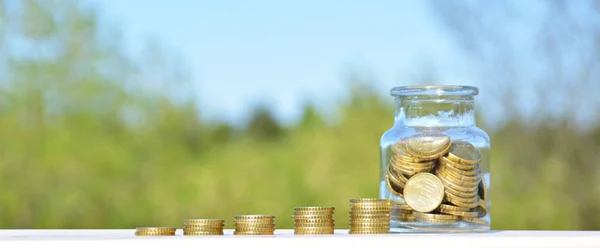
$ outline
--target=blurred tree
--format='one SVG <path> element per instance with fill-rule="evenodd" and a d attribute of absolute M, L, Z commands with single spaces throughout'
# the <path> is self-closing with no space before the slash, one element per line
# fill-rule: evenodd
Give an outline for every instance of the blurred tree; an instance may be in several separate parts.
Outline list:
<path fill-rule="evenodd" d="M 264 105 L 258 105 L 252 112 L 250 119 L 247 126 L 246 131 L 250 136 L 255 138 L 267 140 L 275 140 L 282 137 L 284 133 L 284 129 L 280 125 L 277 120 L 273 115 L 271 111 L 268 106 Z"/>
<path fill-rule="evenodd" d="M 326 124 L 325 123 L 322 117 L 314 105 L 310 103 L 305 103 L 302 110 L 302 115 L 298 124 L 300 128 L 310 129 L 319 128 Z"/>
<path fill-rule="evenodd" d="M 75 1 L 8 0 L 0 2 L 0 118 L 0 137 L 5 145 L 0 148 L 0 191 L 0 207 L 5 214 L 0 224 L 11 228 L 78 227 L 91 227 L 96 226 L 115 227 L 136 221 L 140 214 L 152 215 L 153 207 L 135 210 L 131 207 L 117 208 L 114 204 L 134 206 L 157 200 L 151 195 L 137 197 L 136 202 L 132 201 L 132 195 L 143 195 L 148 186 L 170 178 L 163 173 L 171 167 L 183 165 L 201 149 L 203 133 L 194 98 L 164 90 L 176 87 L 177 91 L 192 92 L 183 67 L 179 63 L 172 67 L 173 61 L 161 47 L 156 45 L 151 47 L 153 59 L 141 58 L 141 62 L 123 53 L 118 31 L 100 27 L 100 20 L 96 11 Z M 130 219 L 118 218 L 130 215 Z"/>

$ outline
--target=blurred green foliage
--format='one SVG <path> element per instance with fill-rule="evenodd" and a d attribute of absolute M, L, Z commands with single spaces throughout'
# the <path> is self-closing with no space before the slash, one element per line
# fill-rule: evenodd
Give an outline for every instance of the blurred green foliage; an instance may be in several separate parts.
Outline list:
<path fill-rule="evenodd" d="M 150 44 L 141 58 L 125 55 L 118 38 L 119 32 L 100 25 L 96 11 L 71 1 L 0 1 L 0 139 L 4 143 L 0 148 L 0 225 L 4 228 L 131 228 L 148 225 L 181 226 L 184 218 L 224 218 L 229 229 L 234 214 L 275 214 L 278 228 L 292 228 L 291 212 L 294 206 L 319 205 L 335 206 L 337 227 L 347 226 L 348 198 L 377 197 L 379 168 L 379 138 L 393 123 L 393 103 L 391 98 L 383 98 L 366 83 L 349 81 L 349 99 L 339 102 L 336 120 L 329 120 L 310 104 L 305 107 L 302 119 L 293 125 L 281 126 L 265 106 L 258 108 L 243 128 L 202 120 L 193 98 L 182 93 L 194 91 L 185 71 L 157 45 Z M 546 123 L 528 125 L 519 120 L 508 119 L 506 124 L 492 132 L 492 217 L 494 229 L 596 229 L 600 227 L 600 184 L 595 184 L 600 178 L 600 124 L 579 133 L 568 124 Z"/>

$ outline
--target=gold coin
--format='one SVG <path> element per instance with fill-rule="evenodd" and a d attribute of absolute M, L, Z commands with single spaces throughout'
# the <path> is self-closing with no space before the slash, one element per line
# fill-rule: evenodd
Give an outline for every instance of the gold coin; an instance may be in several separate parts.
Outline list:
<path fill-rule="evenodd" d="M 426 213 L 416 212 L 412 214 L 419 219 L 429 219 L 448 220 L 454 220 L 458 219 L 458 217 L 453 215 L 441 214 L 434 214 Z"/>
<path fill-rule="evenodd" d="M 467 188 L 472 188 L 474 189 L 478 187 L 479 181 L 478 179 L 474 181 L 472 180 L 461 180 L 451 175 L 445 170 L 441 168 L 438 168 L 435 173 L 440 179 L 444 179 L 449 182 L 455 185 Z"/>
<path fill-rule="evenodd" d="M 435 224 L 452 224 L 458 222 L 458 219 L 450 220 L 432 219 L 421 219 L 417 217 L 416 220 L 420 222 L 425 222 Z"/>
<path fill-rule="evenodd" d="M 233 230 L 236 232 L 254 232 L 261 233 L 270 232 L 274 232 L 275 228 L 253 228 L 239 229 L 237 228 Z"/>
<path fill-rule="evenodd" d="M 225 227 L 223 226 L 206 226 L 188 225 L 184 225 L 183 229 L 195 229 L 212 230 L 221 230 Z"/>
<path fill-rule="evenodd" d="M 225 234 L 221 231 L 222 232 L 202 231 L 185 231 L 185 229 L 183 235 L 186 236 L 214 236 L 223 235 Z"/>
<path fill-rule="evenodd" d="M 465 217 L 469 217 L 473 218 L 478 217 L 479 213 L 479 212 L 461 211 L 455 211 L 445 210 L 441 212 L 447 214 L 448 214 L 456 216 Z"/>
<path fill-rule="evenodd" d="M 245 220 L 262 219 L 273 219 L 276 217 L 272 215 L 235 215 L 234 218 L 234 220 Z"/>
<path fill-rule="evenodd" d="M 295 219 L 295 217 L 303 219 L 328 219 L 333 218 L 334 215 L 332 214 L 323 214 L 305 213 L 301 213 L 293 212 L 295 213 L 291 216 L 294 217 Z"/>
<path fill-rule="evenodd" d="M 348 233 L 352 235 L 369 235 L 382 234 L 386 234 L 389 232 L 389 228 L 388 230 L 349 230 L 349 232 Z"/>
<path fill-rule="evenodd" d="M 389 167 L 387 172 L 386 175 L 387 176 L 391 177 L 391 180 L 394 180 L 395 184 L 396 184 L 403 187 L 406 181 L 402 180 L 400 180 L 401 173 L 393 171 L 393 168 L 391 167 Z"/>
<path fill-rule="evenodd" d="M 225 222 L 225 220 L 221 219 L 186 219 L 185 218 L 184 223 L 190 223 L 207 224 L 221 224 Z"/>
<path fill-rule="evenodd" d="M 306 206 L 304 207 L 296 207 L 295 206 L 294 211 L 298 211 L 317 212 L 322 212 L 320 211 L 327 212 L 333 212 L 335 209 L 335 207 L 314 206 Z"/>
<path fill-rule="evenodd" d="M 364 213 L 352 214 L 354 213 L 349 214 L 350 219 L 378 219 L 387 218 L 390 216 L 391 212 L 388 212 L 384 213 Z"/>
<path fill-rule="evenodd" d="M 436 169 L 436 174 L 458 185 L 472 187 L 476 187 L 479 183 L 481 179 L 481 174 L 472 177 L 470 176 L 466 176 L 458 174 L 449 170 L 445 166 L 441 166 Z"/>
<path fill-rule="evenodd" d="M 391 214 L 391 210 L 386 210 L 388 211 L 351 211 L 349 214 L 350 217 L 361 217 L 359 216 L 368 217 L 372 217 L 379 216 L 383 217 L 388 216 Z"/>
<path fill-rule="evenodd" d="M 334 230 L 330 230 L 332 231 L 315 232 L 310 231 L 308 232 L 298 231 L 294 231 L 294 234 L 297 235 L 327 235 L 334 234 Z"/>
<path fill-rule="evenodd" d="M 384 204 L 390 204 L 390 200 L 389 199 L 371 198 L 354 198 L 349 200 L 351 204 L 352 203 L 370 203 L 379 204 L 377 203 Z"/>
<path fill-rule="evenodd" d="M 360 220 L 379 219 L 389 218 L 390 216 L 390 214 L 388 213 L 386 214 L 366 214 L 354 215 L 350 215 L 350 218 L 353 219 Z"/>
<path fill-rule="evenodd" d="M 217 230 L 189 230 L 183 229 L 183 233 L 184 235 L 189 234 L 191 233 L 200 235 L 201 234 L 205 235 L 214 234 L 221 234 L 223 233 L 223 229 Z"/>
<path fill-rule="evenodd" d="M 413 209 L 422 212 L 429 212 L 437 208 L 441 203 L 444 197 L 444 186 L 438 177 L 430 173 L 419 173 L 409 179 L 404 188 L 404 194 L 406 202 Z"/>
<path fill-rule="evenodd" d="M 371 231 L 382 232 L 386 232 L 390 230 L 390 228 L 389 226 L 385 227 L 381 226 L 383 227 L 350 227 L 349 230 L 354 231 Z"/>
<path fill-rule="evenodd" d="M 350 211 L 388 211 L 391 209 L 391 205 L 368 205 L 364 204 L 366 205 L 351 205 L 350 207 Z"/>
<path fill-rule="evenodd" d="M 402 140 L 393 145 L 391 150 L 393 154 L 392 157 L 398 160 L 408 162 L 419 162 L 423 160 L 413 156 L 406 151 L 406 142 Z"/>
<path fill-rule="evenodd" d="M 395 171 L 393 167 L 390 167 L 389 166 L 387 175 L 391 175 L 393 178 L 399 182 L 398 185 L 404 185 L 408 180 L 409 179 L 400 172 L 399 171 Z"/>
<path fill-rule="evenodd" d="M 445 204 L 441 204 L 439 208 L 441 212 L 442 210 L 455 211 L 471 211 L 471 208 L 458 207 L 458 206 L 451 205 Z"/>
<path fill-rule="evenodd" d="M 234 223 L 234 226 L 237 227 L 269 227 L 274 226 L 274 223 Z"/>
<path fill-rule="evenodd" d="M 234 235 L 254 235 L 259 236 L 270 235 L 274 235 L 274 232 L 243 232 L 234 231 Z"/>
<path fill-rule="evenodd" d="M 223 229 L 224 227 L 224 225 L 213 225 L 215 226 L 207 225 L 200 225 L 188 224 L 184 224 L 183 228 L 186 229 L 186 228 L 197 229 Z"/>
<path fill-rule="evenodd" d="M 392 215 L 397 214 L 410 214 L 414 211 L 413 210 L 403 209 L 393 209 L 391 212 Z"/>
<path fill-rule="evenodd" d="M 392 169 L 394 170 L 401 173 L 397 173 L 397 174 L 401 174 L 409 176 L 409 177 L 414 175 L 418 173 L 425 172 L 429 172 L 435 167 L 433 166 L 426 166 L 418 168 L 414 168 L 399 166 L 397 166 Z"/>
<path fill-rule="evenodd" d="M 479 201 L 478 205 L 475 209 L 479 214 L 475 217 L 482 218 L 486 216 L 488 212 L 485 201 L 481 200 L 483 201 Z"/>
<path fill-rule="evenodd" d="M 440 157 L 438 161 L 440 165 L 441 164 L 447 165 L 461 170 L 473 170 L 476 166 L 477 164 L 470 165 L 457 163 L 451 160 L 444 156 L 441 157 Z"/>
<path fill-rule="evenodd" d="M 135 236 L 175 236 L 175 233 L 157 232 L 135 232 Z"/>
<path fill-rule="evenodd" d="M 373 224 L 374 225 L 385 224 L 389 224 L 390 217 L 386 217 L 388 218 L 376 219 L 351 219 L 349 220 L 349 224 L 365 225 L 369 225 Z"/>
<path fill-rule="evenodd" d="M 234 219 L 234 223 L 273 223 L 276 221 L 273 219 Z"/>
<path fill-rule="evenodd" d="M 477 194 L 477 192 L 463 192 L 455 190 L 445 185 L 444 184 L 445 188 L 445 192 L 448 193 L 455 195 L 462 198 L 474 198 Z"/>
<path fill-rule="evenodd" d="M 478 189 L 478 193 L 481 199 L 483 200 L 487 200 L 488 196 L 488 189 L 487 184 L 484 179 L 479 182 Z"/>
<path fill-rule="evenodd" d="M 481 160 L 481 155 L 479 151 L 475 146 L 468 142 L 462 141 L 454 141 L 451 146 L 448 155 L 448 159 L 449 159 L 457 163 L 464 164 L 476 164 Z"/>
<path fill-rule="evenodd" d="M 330 222 L 328 223 L 294 223 L 294 226 L 297 227 L 330 227 L 335 225 L 335 222 Z"/>
<path fill-rule="evenodd" d="M 309 218 L 295 217 L 292 219 L 296 222 L 301 223 L 326 223 L 333 222 L 334 220 L 332 216 L 330 216 L 326 218 Z"/>
<path fill-rule="evenodd" d="M 394 182 L 394 179 L 390 175 L 386 175 L 386 184 L 388 188 L 389 191 L 393 194 L 397 196 L 403 197 L 402 191 L 403 193 L 403 188 L 399 185 L 397 184 L 400 182 Z"/>
<path fill-rule="evenodd" d="M 222 223 L 210 223 L 192 222 L 184 222 L 184 226 L 203 226 L 212 227 L 223 226 L 226 224 Z"/>
<path fill-rule="evenodd" d="M 445 169 L 446 171 L 453 172 L 453 175 L 458 175 L 463 176 L 459 179 L 465 179 L 463 178 L 474 180 L 481 177 L 481 172 L 478 166 L 475 166 L 475 168 L 471 170 L 463 170 L 453 167 L 450 165 L 446 163 L 440 163 L 439 167 Z"/>
<path fill-rule="evenodd" d="M 378 219 L 353 219 L 349 220 L 349 224 L 352 225 L 385 225 L 389 224 L 390 217 L 386 218 Z"/>
<path fill-rule="evenodd" d="M 473 208 L 477 206 L 478 204 L 478 196 L 474 199 L 466 199 L 455 196 L 451 195 L 453 194 L 446 193 L 446 195 L 445 196 L 447 201 L 457 206 L 462 207 L 469 208 Z"/>
<path fill-rule="evenodd" d="M 474 195 L 477 195 L 477 187 L 468 187 L 459 185 L 450 181 L 444 177 L 439 177 L 439 179 L 442 183 L 444 187 L 444 188 L 448 187 L 457 191 L 463 192 L 466 193 L 470 193 Z"/>
<path fill-rule="evenodd" d="M 478 218 L 474 218 L 462 217 L 461 220 L 472 223 L 482 225 L 489 225 L 489 224 L 486 220 Z"/>
<path fill-rule="evenodd" d="M 317 218 L 325 218 L 333 216 L 333 213 L 329 213 L 327 214 L 321 213 L 299 212 L 294 212 L 292 216 L 306 217 Z"/>
<path fill-rule="evenodd" d="M 399 214 L 394 214 L 390 216 L 391 219 L 398 218 L 403 218 L 412 217 L 413 215 L 413 213 L 397 213 Z"/>
<path fill-rule="evenodd" d="M 385 226 L 389 226 L 389 221 L 385 220 L 387 221 L 377 222 L 350 222 L 349 225 L 353 227 L 376 227 Z"/>
<path fill-rule="evenodd" d="M 435 160 L 429 161 L 413 162 L 409 162 L 401 160 L 399 160 L 394 157 L 393 156 L 390 160 L 390 166 L 395 168 L 402 167 L 412 169 L 417 169 L 427 167 L 431 167 L 435 166 Z"/>
<path fill-rule="evenodd" d="M 293 230 L 298 231 L 325 231 L 334 230 L 334 227 L 332 226 L 311 226 L 307 227 L 303 226 L 297 226 L 293 228 L 295 229 Z"/>
<path fill-rule="evenodd" d="M 451 138 L 449 136 L 438 134 L 419 134 L 421 135 L 416 135 L 409 138 L 406 143 L 406 151 L 411 155 L 418 157 L 429 156 L 437 154 L 444 150 L 449 146 L 451 142 Z"/>
<path fill-rule="evenodd" d="M 138 227 L 137 226 L 136 231 L 143 232 L 175 232 L 176 230 L 176 228 L 172 227 Z"/>

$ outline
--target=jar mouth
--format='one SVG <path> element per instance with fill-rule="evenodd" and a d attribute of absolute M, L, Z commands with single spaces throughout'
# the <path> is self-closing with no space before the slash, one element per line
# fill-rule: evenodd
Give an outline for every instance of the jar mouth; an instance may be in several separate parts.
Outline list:
<path fill-rule="evenodd" d="M 479 91 L 477 87 L 472 86 L 456 85 L 427 85 L 423 86 L 403 86 L 395 87 L 390 90 L 390 94 L 393 96 L 473 96 L 478 95 Z"/>

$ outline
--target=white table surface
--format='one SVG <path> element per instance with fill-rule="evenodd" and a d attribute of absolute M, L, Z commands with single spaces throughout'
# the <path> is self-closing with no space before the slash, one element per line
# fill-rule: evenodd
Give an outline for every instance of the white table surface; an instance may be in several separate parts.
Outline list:
<path fill-rule="evenodd" d="M 455 233 L 451 234 L 429 233 L 407 233 L 376 235 L 349 235 L 347 230 L 336 230 L 335 235 L 317 235 L 313 236 L 299 235 L 293 235 L 293 230 L 277 230 L 273 236 L 246 236 L 232 235 L 233 230 L 225 230 L 225 236 L 183 236 L 181 228 L 177 230 L 176 236 L 160 237 L 134 237 L 134 230 L 110 229 L 98 230 L 0 230 L 0 247 L 142 247 L 213 247 L 258 247 L 262 248 L 273 247 L 344 247 L 390 247 L 401 248 L 412 247 L 419 248 L 436 246 L 445 248 L 454 247 L 466 248 L 471 247 L 600 247 L 600 231 L 491 231 L 487 233 Z"/>

